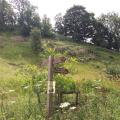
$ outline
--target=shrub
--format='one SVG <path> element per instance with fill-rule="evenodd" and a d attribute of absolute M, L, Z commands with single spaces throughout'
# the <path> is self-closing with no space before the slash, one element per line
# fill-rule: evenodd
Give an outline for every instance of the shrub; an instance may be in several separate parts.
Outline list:
<path fill-rule="evenodd" d="M 58 92 L 64 91 L 65 92 L 75 91 L 75 84 L 74 80 L 70 77 L 69 77 L 62 75 L 59 74 L 55 76 L 57 89 Z"/>
<path fill-rule="evenodd" d="M 33 30 L 32 28 L 31 35 L 31 40 L 32 38 L 31 44 L 33 51 L 35 54 L 39 54 L 39 53 L 41 49 L 41 32 L 38 28 L 34 28 Z"/>

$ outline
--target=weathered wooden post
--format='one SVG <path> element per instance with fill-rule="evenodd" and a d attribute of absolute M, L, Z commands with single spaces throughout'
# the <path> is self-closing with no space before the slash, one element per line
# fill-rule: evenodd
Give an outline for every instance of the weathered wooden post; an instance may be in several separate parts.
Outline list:
<path fill-rule="evenodd" d="M 53 113 L 53 67 L 54 69 L 53 65 L 54 57 L 53 56 L 49 56 L 48 65 L 48 83 L 47 96 L 47 120 L 50 120 Z"/>
<path fill-rule="evenodd" d="M 57 64 L 63 63 L 67 60 L 66 59 L 65 57 L 61 57 L 55 58 L 53 56 L 49 56 L 49 58 L 50 59 L 43 61 L 42 65 L 47 65 L 48 63 L 48 80 L 47 95 L 47 120 L 51 120 L 52 119 L 53 111 L 53 96 L 55 92 L 55 82 L 53 81 L 53 77 L 54 73 L 68 74 L 68 70 L 64 68 L 58 68 L 53 66 Z"/>

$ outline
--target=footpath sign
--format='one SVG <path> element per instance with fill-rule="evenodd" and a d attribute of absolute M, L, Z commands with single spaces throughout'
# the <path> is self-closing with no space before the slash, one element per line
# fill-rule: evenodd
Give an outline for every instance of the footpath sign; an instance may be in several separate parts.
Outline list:
<path fill-rule="evenodd" d="M 53 97 L 55 93 L 55 81 L 53 81 L 53 77 L 54 73 L 67 74 L 70 72 L 65 68 L 61 67 L 62 68 L 56 67 L 54 66 L 57 64 L 63 63 L 67 60 L 66 59 L 65 57 L 61 57 L 55 58 L 53 56 L 49 56 L 49 59 L 44 61 L 43 61 L 42 65 L 48 65 L 48 79 L 47 94 L 47 120 L 51 120 L 51 118 L 53 114 Z"/>

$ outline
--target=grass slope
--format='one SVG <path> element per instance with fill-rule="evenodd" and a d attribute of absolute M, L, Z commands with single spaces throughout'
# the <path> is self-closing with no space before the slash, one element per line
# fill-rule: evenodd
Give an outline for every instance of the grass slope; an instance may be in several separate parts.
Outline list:
<path fill-rule="evenodd" d="M 60 53 L 62 57 L 64 51 L 65 53 L 69 48 L 70 54 L 69 56 L 73 56 L 72 55 L 76 57 L 80 60 L 79 64 L 75 65 L 75 64 L 72 66 L 73 72 L 75 68 L 78 71 L 72 75 L 75 80 L 90 79 L 90 80 L 95 79 L 95 80 L 104 79 L 108 80 L 108 78 L 105 72 L 106 66 L 107 65 L 113 64 L 117 64 L 120 65 L 120 54 L 116 52 L 110 51 L 109 50 L 93 46 L 94 45 L 84 44 L 78 44 L 70 42 L 64 41 L 53 41 L 49 40 L 51 41 L 49 44 L 50 48 L 52 43 L 52 45 L 56 50 L 56 51 L 60 52 Z M 6 81 L 12 78 L 15 72 L 17 70 L 15 69 L 20 67 L 20 65 L 29 64 L 39 64 L 40 60 L 42 59 L 42 55 L 38 56 L 35 56 L 32 51 L 31 48 L 29 40 L 24 40 L 22 37 L 18 36 L 2 35 L 1 37 L 0 35 L 0 77 L 1 85 L 3 81 Z M 47 40 L 43 40 L 43 44 L 46 44 Z M 45 57 L 47 58 L 49 56 L 49 52 Z M 75 52 L 78 52 L 76 56 L 75 53 Z"/>

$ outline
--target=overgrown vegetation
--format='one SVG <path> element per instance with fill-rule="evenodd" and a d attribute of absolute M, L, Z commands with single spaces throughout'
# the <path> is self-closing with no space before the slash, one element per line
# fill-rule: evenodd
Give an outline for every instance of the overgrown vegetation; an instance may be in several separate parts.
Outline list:
<path fill-rule="evenodd" d="M 111 119 L 118 119 L 120 118 L 119 111 L 119 102 L 120 98 L 119 94 L 120 90 L 119 88 L 113 86 L 111 82 L 102 80 L 88 80 L 76 81 L 76 82 L 72 80 L 66 76 L 62 76 L 58 75 L 55 79 L 57 83 L 56 86 L 57 89 L 56 94 L 60 90 L 68 91 L 75 90 L 75 82 L 77 87 L 80 91 L 79 103 L 78 106 L 77 106 L 72 109 L 74 107 L 71 106 L 60 108 L 54 103 L 57 107 L 54 114 L 52 119 L 55 120 L 69 119 L 72 120 L 88 120 L 93 119 L 91 120 L 102 119 L 108 120 Z M 30 66 L 25 66 L 17 72 L 15 79 L 17 80 L 19 85 L 19 89 L 10 89 L 6 91 L 2 89 L 1 90 L 1 100 L 0 109 L 1 107 L 0 116 L 1 120 L 4 119 L 13 119 L 17 120 L 18 118 L 21 120 L 26 120 L 33 119 L 40 120 L 38 119 L 45 120 L 46 116 L 46 111 L 45 107 L 46 105 L 47 75 L 47 71 L 42 69 L 42 71 L 35 66 L 33 65 L 28 65 Z M 64 96 L 63 102 L 69 102 L 71 105 L 71 99 L 75 96 Z M 64 89 L 59 89 L 62 87 Z M 53 100 L 57 100 L 57 97 L 56 99 Z"/>
<path fill-rule="evenodd" d="M 47 97 L 46 99 L 47 87 L 47 67 L 40 66 L 41 61 L 48 58 L 49 55 L 60 56 L 66 56 L 67 60 L 62 66 L 68 69 L 70 73 L 67 75 L 63 75 L 57 74 L 53 77 L 56 82 L 56 93 L 54 99 L 55 110 L 52 119 L 55 120 L 69 119 L 74 120 L 90 120 L 103 119 L 107 120 L 120 118 L 119 113 L 119 102 L 120 98 L 119 94 L 120 90 L 119 85 L 119 78 L 114 77 L 114 80 L 111 80 L 110 76 L 118 75 L 119 63 L 120 56 L 118 53 L 109 51 L 98 47 L 86 44 L 78 44 L 66 41 L 65 42 L 61 41 L 46 40 L 42 39 L 41 42 L 41 46 L 44 47 L 44 51 L 41 51 L 39 55 L 34 55 L 31 48 L 31 44 L 29 40 L 23 40 L 23 38 L 18 38 L 9 35 L 2 35 L 1 39 L 3 47 L 0 48 L 0 110 L 0 120 L 8 119 L 12 119 L 17 120 L 18 118 L 21 120 L 30 120 L 28 119 L 44 120 L 46 117 L 46 105 Z M 67 102 L 71 105 L 64 108 L 60 108 L 60 104 L 58 104 L 58 99 L 57 94 L 61 91 L 67 91 L 65 92 L 74 91 L 80 91 L 79 102 L 78 106 L 71 106 L 72 103 L 75 102 L 75 95 L 63 95 L 63 102 Z M 114 68 L 116 71 L 110 70 Z M 117 64 L 115 65 L 111 64 Z"/>

